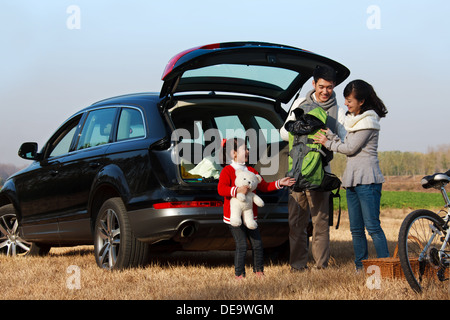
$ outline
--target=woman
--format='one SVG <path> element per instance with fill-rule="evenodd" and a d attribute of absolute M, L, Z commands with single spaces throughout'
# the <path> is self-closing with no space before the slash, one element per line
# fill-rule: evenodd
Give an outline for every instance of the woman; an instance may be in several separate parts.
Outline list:
<path fill-rule="evenodd" d="M 240 193 L 246 194 L 249 190 L 247 186 L 235 187 L 235 170 L 248 170 L 256 174 L 259 174 L 255 169 L 247 165 L 249 154 L 245 139 L 233 138 L 226 141 L 223 146 L 224 154 L 224 163 L 229 163 L 228 158 L 231 157 L 231 164 L 224 167 L 220 174 L 218 186 L 218 194 L 224 197 L 224 212 L 223 221 L 228 224 L 236 244 L 235 257 L 235 275 L 236 279 L 243 279 L 245 276 L 245 258 L 247 251 L 247 238 L 250 242 L 252 247 L 253 263 L 253 271 L 258 276 L 264 276 L 263 255 L 263 245 L 258 227 L 252 230 L 246 227 L 243 222 L 239 227 L 232 226 L 230 222 L 230 199 Z M 288 186 L 292 186 L 295 182 L 293 178 L 286 177 L 272 182 L 267 182 L 263 179 L 258 185 L 257 190 L 264 192 L 269 192 Z M 253 207 L 255 218 L 257 218 L 257 206 Z"/>
<path fill-rule="evenodd" d="M 389 253 L 386 238 L 380 224 L 380 202 L 382 185 L 384 178 L 379 167 L 377 152 L 380 126 L 379 120 L 387 114 L 386 106 L 376 94 L 372 86 L 363 80 L 354 80 L 347 85 L 344 90 L 345 104 L 349 109 L 344 123 L 347 133 L 343 142 L 329 130 L 323 130 L 327 135 L 320 133 L 315 136 L 315 142 L 323 145 L 329 150 L 347 155 L 347 163 L 342 180 L 342 186 L 346 188 L 349 217 L 355 256 L 355 263 L 357 271 L 363 268 L 362 261 L 368 258 L 368 251 L 365 227 L 372 238 L 378 258 L 389 257 Z"/>

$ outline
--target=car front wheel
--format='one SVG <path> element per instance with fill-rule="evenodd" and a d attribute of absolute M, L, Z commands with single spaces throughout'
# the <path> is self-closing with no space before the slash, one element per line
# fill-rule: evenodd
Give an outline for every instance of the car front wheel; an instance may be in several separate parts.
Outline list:
<path fill-rule="evenodd" d="M 132 233 L 125 206 L 121 198 L 110 198 L 102 206 L 96 219 L 95 228 L 95 240 L 94 244 L 95 258 L 98 266 L 110 270 L 121 269 L 143 265 L 148 260 L 148 245 L 139 241 Z"/>
<path fill-rule="evenodd" d="M 18 221 L 16 212 L 12 204 L 11 204 L 0 207 L 0 253 L 10 256 L 40 255 L 44 255 L 48 253 L 51 247 L 49 246 L 40 245 L 24 240 L 20 234 Z"/>

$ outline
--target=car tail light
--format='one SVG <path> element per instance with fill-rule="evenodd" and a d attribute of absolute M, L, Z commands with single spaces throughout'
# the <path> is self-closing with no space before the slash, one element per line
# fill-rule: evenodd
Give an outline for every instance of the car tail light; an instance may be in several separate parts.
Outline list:
<path fill-rule="evenodd" d="M 166 66 L 162 76 L 162 80 L 166 79 L 165 78 L 173 69 L 178 60 L 185 55 L 193 51 L 201 49 L 206 49 L 208 50 L 220 48 L 220 43 L 215 43 L 217 44 L 213 44 L 196 47 L 189 49 L 179 53 L 172 58 L 170 60 Z"/>
<path fill-rule="evenodd" d="M 178 208 L 182 208 L 203 207 L 222 207 L 224 202 L 220 201 L 176 201 L 174 202 L 170 202 L 156 203 L 152 206 L 156 209 L 161 209 Z"/>

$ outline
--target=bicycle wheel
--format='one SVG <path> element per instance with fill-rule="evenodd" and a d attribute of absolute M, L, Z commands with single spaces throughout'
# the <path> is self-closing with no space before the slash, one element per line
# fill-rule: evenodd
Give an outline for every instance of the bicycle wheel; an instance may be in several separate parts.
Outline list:
<path fill-rule="evenodd" d="M 419 293 L 425 288 L 438 282 L 437 273 L 441 267 L 438 253 L 443 243 L 442 238 L 444 234 L 443 230 L 444 220 L 435 213 L 428 210 L 421 209 L 411 212 L 405 219 L 402 224 L 399 232 L 398 247 L 398 254 L 401 266 L 406 279 L 413 290 Z"/>

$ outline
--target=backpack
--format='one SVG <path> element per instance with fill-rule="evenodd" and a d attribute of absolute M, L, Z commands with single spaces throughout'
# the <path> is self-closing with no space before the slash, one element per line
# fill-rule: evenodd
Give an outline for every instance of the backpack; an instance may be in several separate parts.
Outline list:
<path fill-rule="evenodd" d="M 331 191 L 339 188 L 341 183 L 338 177 L 324 170 L 324 167 L 333 159 L 333 153 L 322 147 L 321 144 L 314 143 L 313 136 L 321 129 L 325 129 L 325 125 L 327 118 L 327 113 L 320 107 L 315 107 L 305 114 L 302 108 L 294 109 L 297 121 L 290 121 L 285 124 L 285 128 L 289 133 L 289 168 L 290 170 L 287 175 L 296 179 L 296 183 L 291 187 L 295 191 L 313 190 L 320 191 Z"/>
<path fill-rule="evenodd" d="M 333 198 L 339 198 L 339 212 L 336 230 L 339 226 L 341 212 L 340 207 L 340 196 L 339 191 L 341 183 L 340 179 L 335 175 L 324 170 L 333 157 L 333 153 L 325 148 L 320 144 L 314 143 L 314 135 L 321 129 L 326 129 L 327 114 L 323 108 L 318 107 L 303 106 L 292 111 L 296 114 L 296 121 L 290 121 L 285 124 L 285 128 L 289 133 L 289 171 L 286 176 L 296 178 L 296 183 L 291 187 L 293 191 L 303 191 L 307 190 L 324 191 L 337 191 L 330 193 L 330 217 L 329 225 L 333 226 Z M 305 113 L 304 109 L 309 111 Z"/>

